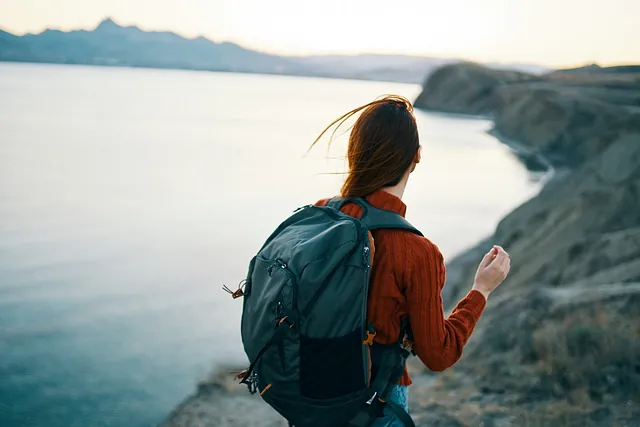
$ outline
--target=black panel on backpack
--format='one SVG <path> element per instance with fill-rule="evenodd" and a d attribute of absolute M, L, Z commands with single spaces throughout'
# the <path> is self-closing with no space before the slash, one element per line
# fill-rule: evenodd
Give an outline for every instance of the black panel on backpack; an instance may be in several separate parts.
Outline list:
<path fill-rule="evenodd" d="M 320 399 L 328 399 L 343 396 L 362 389 L 366 386 L 363 374 L 365 370 L 362 354 L 362 330 L 359 329 L 344 337 L 320 339 L 300 336 L 300 384 L 301 394 L 306 397 Z"/>

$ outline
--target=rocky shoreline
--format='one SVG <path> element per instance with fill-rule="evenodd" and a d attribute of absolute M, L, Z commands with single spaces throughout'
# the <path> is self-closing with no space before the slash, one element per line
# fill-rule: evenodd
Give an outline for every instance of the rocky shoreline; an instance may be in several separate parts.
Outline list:
<path fill-rule="evenodd" d="M 539 194 L 502 219 L 494 235 L 448 263 L 448 275 L 443 297 L 450 307 L 469 289 L 477 263 L 492 243 L 502 244 L 510 253 L 513 261 L 511 275 L 492 298 L 459 364 L 439 375 L 428 372 L 417 363 L 411 366 L 414 380 L 410 395 L 410 408 L 417 425 L 457 427 L 546 426 L 640 426 L 640 67 L 591 68 L 536 75 L 490 69 L 474 64 L 463 63 L 445 66 L 430 75 L 414 105 L 425 110 L 490 117 L 494 122 L 493 135 L 514 146 L 529 169 L 560 168 Z M 197 392 L 177 407 L 161 425 L 167 427 L 216 426 L 286 426 L 282 419 L 256 397 L 230 382 L 226 369 L 199 384 Z"/>

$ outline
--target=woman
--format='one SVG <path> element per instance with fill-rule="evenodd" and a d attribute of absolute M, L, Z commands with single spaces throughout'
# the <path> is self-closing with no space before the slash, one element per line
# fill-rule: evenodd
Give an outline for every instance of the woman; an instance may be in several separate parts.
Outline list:
<path fill-rule="evenodd" d="M 410 320 L 414 337 L 413 351 L 431 371 L 443 371 L 457 362 L 461 356 L 463 349 L 483 311 L 488 297 L 506 277 L 510 268 L 510 257 L 501 247 L 495 246 L 485 255 L 479 266 L 470 291 L 457 305 L 449 317 L 444 316 L 441 292 L 445 282 L 445 266 L 443 257 L 437 246 L 426 238 L 402 230 L 374 230 L 372 234 L 374 252 L 368 304 L 368 316 L 376 331 L 375 341 L 382 344 L 393 344 L 399 335 L 402 321 L 406 318 Z M 334 132 L 351 117 L 361 112 L 350 134 L 347 154 L 349 171 L 341 192 L 342 197 L 365 197 L 373 206 L 405 215 L 406 207 L 402 200 L 410 175 L 421 160 L 421 147 L 412 105 L 407 99 L 399 96 L 387 96 L 346 113 L 328 126 L 313 143 L 312 148 L 328 130 L 335 125 Z M 404 376 L 388 397 L 408 410 L 407 396 L 411 380 L 405 369 Z M 403 426 L 387 408 L 384 416 L 375 423 L 375 427 Z M 363 213 L 357 204 L 348 204 L 341 208 L 343 212 L 355 217 Z M 328 199 L 316 203 L 323 206 Z"/>

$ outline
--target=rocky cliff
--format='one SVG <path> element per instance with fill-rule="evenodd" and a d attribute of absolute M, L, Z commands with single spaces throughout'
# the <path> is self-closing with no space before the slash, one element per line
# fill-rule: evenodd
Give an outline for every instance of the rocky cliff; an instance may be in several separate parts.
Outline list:
<path fill-rule="evenodd" d="M 495 122 L 493 133 L 503 139 L 515 143 L 521 148 L 541 154 L 555 164 L 575 167 L 598 154 L 622 135 L 640 133 L 640 67 L 593 68 L 555 72 L 544 75 L 534 75 L 511 71 L 493 70 L 476 64 L 462 63 L 442 67 L 433 73 L 424 84 L 423 91 L 415 101 L 415 106 L 422 109 L 492 117 Z"/>
<path fill-rule="evenodd" d="M 512 256 L 512 269 L 508 279 L 493 296 L 460 365 L 448 375 L 464 372 L 465 386 L 442 381 L 442 389 L 478 391 L 480 401 L 496 403 L 512 425 L 569 425 L 640 425 L 640 69 L 636 67 L 605 69 L 594 67 L 535 76 L 511 72 L 496 72 L 471 63 L 442 67 L 427 80 L 415 106 L 419 108 L 489 116 L 495 121 L 492 132 L 517 149 L 545 157 L 557 170 L 554 177 L 538 195 L 506 216 L 497 228 L 494 236 L 451 262 L 444 298 L 450 305 L 468 289 L 481 256 L 493 242 L 504 246 Z M 458 391 L 452 401 L 460 403 Z M 473 403 L 462 399 L 462 407 Z"/>
<path fill-rule="evenodd" d="M 437 376 L 414 364 L 415 383 L 411 391 L 411 412 L 418 425 L 459 427 L 492 426 L 640 426 L 640 67 L 601 68 L 596 66 L 535 76 L 518 72 L 490 69 L 474 64 L 462 63 L 443 67 L 430 76 L 414 105 L 422 109 L 491 117 L 495 124 L 492 132 L 513 147 L 531 167 L 554 167 L 553 178 L 538 195 L 502 219 L 493 236 L 448 263 L 448 277 L 443 296 L 450 307 L 469 289 L 478 263 L 491 244 L 501 244 L 512 254 L 512 269 L 508 279 L 492 296 L 460 363 Z M 215 377 L 200 384 L 198 393 L 178 407 L 163 426 L 284 426 L 281 419 L 256 399 L 232 393 L 238 388 L 228 385 L 224 377 Z"/>

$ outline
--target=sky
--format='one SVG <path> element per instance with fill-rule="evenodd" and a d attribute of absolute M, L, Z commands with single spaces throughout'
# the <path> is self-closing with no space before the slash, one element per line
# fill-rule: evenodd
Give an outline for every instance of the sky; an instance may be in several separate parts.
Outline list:
<path fill-rule="evenodd" d="M 555 67 L 598 63 L 602 65 L 640 63 L 640 0 L 321 0 L 13 0 L 0 0 L 0 28 L 13 33 L 38 32 L 46 28 L 69 29 L 92 29 L 102 18 L 111 17 L 121 25 L 135 25 L 148 30 L 169 30 L 189 37 L 204 36 L 215 41 L 232 41 L 246 47 L 271 53 L 294 55 L 341 53 L 347 54 L 380 52 L 467 59 L 488 62 L 536 64 Z"/>

